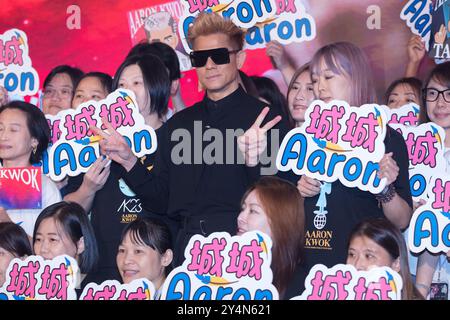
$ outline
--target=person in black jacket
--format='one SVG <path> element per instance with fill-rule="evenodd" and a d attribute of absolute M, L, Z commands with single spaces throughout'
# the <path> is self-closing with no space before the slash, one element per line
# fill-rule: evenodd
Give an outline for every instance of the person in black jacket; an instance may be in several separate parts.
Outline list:
<path fill-rule="evenodd" d="M 267 107 L 259 100 L 249 95 L 239 86 L 238 71 L 245 61 L 244 40 L 244 32 L 230 21 L 212 13 L 201 13 L 189 30 L 189 40 L 194 50 L 190 56 L 201 84 L 207 90 L 203 100 L 176 114 L 163 126 L 153 169 L 150 172 L 138 162 L 123 138 L 104 120 L 108 133 L 92 128 L 98 134 L 102 135 L 104 139 L 100 142 L 101 152 L 123 166 L 128 173 L 124 177 L 128 185 L 140 196 L 144 205 L 154 212 L 165 214 L 180 221 L 180 230 L 177 237 L 175 251 L 176 263 L 181 263 L 184 249 L 192 235 L 199 234 L 208 235 L 213 232 L 224 231 L 233 234 L 237 231 L 236 219 L 240 210 L 240 199 L 248 187 L 259 178 L 263 169 L 267 169 L 262 166 L 264 151 L 271 143 L 272 128 L 276 128 L 279 135 L 275 140 L 281 139 L 287 131 L 287 123 L 275 112 Z M 271 157 L 276 157 L 276 150 L 272 151 Z M 274 141 L 277 148 L 280 141 Z M 271 120 L 264 123 L 266 117 Z M 235 147 L 237 143 L 239 151 Z"/>

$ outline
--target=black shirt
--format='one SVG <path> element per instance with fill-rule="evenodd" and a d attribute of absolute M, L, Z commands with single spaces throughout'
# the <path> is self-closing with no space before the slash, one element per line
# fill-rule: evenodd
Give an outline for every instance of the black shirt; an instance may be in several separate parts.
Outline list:
<path fill-rule="evenodd" d="M 331 193 L 326 196 L 327 203 L 326 208 L 328 212 L 324 217 L 314 213 L 319 195 L 305 198 L 305 257 L 309 269 L 320 263 L 330 267 L 340 263 L 346 263 L 348 242 L 350 234 L 354 226 L 363 220 L 384 216 L 383 211 L 374 194 L 355 188 L 348 188 L 338 180 L 331 184 Z M 386 153 L 393 152 L 393 157 L 399 168 L 399 173 L 394 185 L 397 193 L 412 208 L 412 201 L 410 192 L 408 168 L 409 164 L 406 145 L 402 136 L 396 131 L 389 127 L 385 140 Z"/>
<path fill-rule="evenodd" d="M 304 292 L 305 288 L 305 281 L 309 271 L 306 266 L 302 263 L 298 264 L 292 277 L 291 278 L 284 294 L 284 296 L 280 296 L 280 300 L 288 300 L 301 295 Z"/>
<path fill-rule="evenodd" d="M 213 101 L 206 97 L 200 102 L 176 114 L 163 126 L 156 155 L 155 168 L 149 173 L 138 162 L 125 177 L 126 182 L 140 197 L 145 208 L 151 211 L 166 213 L 171 217 L 182 219 L 182 234 L 177 241 L 177 252 L 181 253 L 190 236 L 197 233 L 207 235 L 213 232 L 222 231 L 235 234 L 237 227 L 236 219 L 240 211 L 240 201 L 247 188 L 260 177 L 260 166 L 248 167 L 242 162 L 238 165 L 236 161 L 239 151 L 236 138 L 250 128 L 266 104 L 247 94 L 240 87 L 228 96 L 218 101 Z M 284 118 L 273 128 L 280 129 L 280 141 L 276 141 L 277 146 L 287 132 L 287 122 Z M 263 124 L 272 119 L 278 114 L 270 110 Z M 271 129 L 268 133 L 268 146 L 271 146 Z M 231 143 L 226 143 L 227 132 Z M 242 130 L 233 136 L 233 130 Z M 179 163 L 180 158 L 184 158 L 184 163 Z M 203 156 L 211 155 L 210 160 Z"/>

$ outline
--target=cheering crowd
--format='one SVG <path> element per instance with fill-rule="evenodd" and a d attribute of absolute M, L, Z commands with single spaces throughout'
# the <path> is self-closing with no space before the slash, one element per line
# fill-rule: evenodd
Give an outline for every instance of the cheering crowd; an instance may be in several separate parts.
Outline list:
<path fill-rule="evenodd" d="M 0 209 L 0 286 L 4 284 L 7 265 L 13 258 L 39 254 L 47 260 L 65 253 L 78 261 L 82 275 L 80 290 L 88 283 L 115 279 L 127 283 L 142 277 L 149 279 L 159 291 L 168 273 L 183 262 L 185 247 L 193 235 L 225 231 L 232 235 L 254 230 L 263 231 L 273 239 L 272 260 L 273 282 L 283 300 L 301 294 L 308 271 L 318 262 L 329 267 L 347 262 L 360 270 L 367 270 L 374 266 L 388 266 L 400 274 L 403 281 L 403 299 L 426 299 L 437 274 L 448 283 L 450 271 L 447 255 L 424 252 L 416 256 L 409 252 L 403 232 L 407 230 L 414 210 L 425 203 L 412 201 L 408 170 L 408 150 L 401 134 L 389 127 L 384 142 L 386 151 L 379 164 L 378 177 L 387 179 L 386 188 L 378 194 L 347 187 L 339 181 L 325 183 L 304 175 L 298 176 L 291 172 L 278 172 L 272 175 L 261 174 L 268 164 L 260 161 L 264 151 L 275 143 L 279 146 L 286 132 L 305 123 L 305 111 L 313 100 L 343 100 L 356 107 L 369 103 L 379 103 L 395 109 L 412 102 L 420 106 L 420 123 L 433 122 L 445 130 L 447 172 L 450 172 L 450 61 L 436 65 L 425 80 L 415 78 L 418 66 L 425 54 L 425 48 L 419 37 L 412 37 L 405 53 L 406 77 L 393 81 L 386 91 L 384 101 L 377 101 L 369 64 L 363 51 L 352 43 L 345 42 L 331 43 L 319 49 L 306 64 L 297 69 L 289 59 L 283 46 L 276 42 L 269 43 L 266 49 L 288 85 L 287 97 L 283 95 L 274 82 L 268 78 L 249 76 L 239 70 L 245 62 L 244 31 L 218 14 L 201 13 L 190 28 L 188 40 L 193 49 L 190 59 L 205 94 L 202 100 L 187 108 L 180 98 L 180 67 L 177 53 L 163 42 L 141 43 L 132 48 L 113 76 L 100 72 L 83 73 L 80 69 L 64 65 L 56 66 L 45 79 L 42 100 L 42 110 L 26 102 L 9 100 L 6 90 L 0 88 L 0 161 L 3 168 L 28 167 L 39 163 L 50 142 L 50 130 L 45 115 L 52 115 L 90 100 L 100 101 L 119 87 L 134 91 L 140 114 L 156 132 L 158 147 L 156 153 L 140 158 L 135 156 L 123 137 L 104 119 L 107 132 L 94 127 L 90 130 L 103 138 L 99 143 L 102 156 L 95 161 L 86 173 L 56 183 L 46 176 L 42 175 L 42 209 Z M 240 130 L 234 141 L 240 154 L 231 156 L 232 161 L 174 162 L 178 140 L 173 138 L 182 128 L 194 136 L 197 122 L 207 129 L 213 128 L 225 136 L 228 130 Z M 315 222 L 316 203 L 326 200 L 328 246 L 308 245 L 319 230 Z M 132 216 L 124 203 L 137 204 Z M 203 154 L 209 145 L 202 140 L 200 150 Z M 198 151 L 191 142 L 191 158 Z M 231 151 L 223 144 L 223 156 Z M 234 161 L 241 155 L 244 161 Z"/>

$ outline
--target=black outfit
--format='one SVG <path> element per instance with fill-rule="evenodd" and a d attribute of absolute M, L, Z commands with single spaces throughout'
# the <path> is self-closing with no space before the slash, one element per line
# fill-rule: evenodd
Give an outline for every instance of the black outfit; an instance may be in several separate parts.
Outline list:
<path fill-rule="evenodd" d="M 240 87 L 232 93 L 219 101 L 213 101 L 206 97 L 200 102 L 176 114 L 163 126 L 156 156 L 155 167 L 149 174 L 141 164 L 137 163 L 125 177 L 127 184 L 140 196 L 144 206 L 151 211 L 168 214 L 171 218 L 180 219 L 181 223 L 175 249 L 176 263 L 180 264 L 184 257 L 184 249 L 192 235 L 199 234 L 208 235 L 213 232 L 222 231 L 235 235 L 237 228 L 237 217 L 240 211 L 240 201 L 247 188 L 260 177 L 260 166 L 250 167 L 236 162 L 238 152 L 237 137 L 233 137 L 234 145 L 234 162 L 227 164 L 227 153 L 225 140 L 219 144 L 222 154 L 220 158 L 224 162 L 206 164 L 202 157 L 203 153 L 211 150 L 210 141 L 204 141 L 198 135 L 210 128 L 220 131 L 223 138 L 227 129 L 243 129 L 242 133 L 249 129 L 265 106 L 260 100 L 246 94 Z M 173 152 L 180 153 L 178 145 L 184 141 L 171 141 L 172 134 L 178 129 L 183 129 L 190 133 L 190 139 L 187 145 L 190 149 L 184 151 L 183 155 L 190 152 L 190 163 L 175 164 L 171 157 Z M 274 128 L 280 129 L 280 140 L 287 132 L 287 123 L 284 118 Z M 278 115 L 271 109 L 263 124 Z M 270 130 L 267 135 L 270 147 Z M 199 140 L 204 142 L 196 148 Z M 198 164 L 194 161 L 197 156 L 199 159 Z"/>
<path fill-rule="evenodd" d="M 280 296 L 280 300 L 288 300 L 297 296 L 299 296 L 304 292 L 305 288 L 305 281 L 308 274 L 308 270 L 305 264 L 302 263 L 297 265 L 295 272 L 290 280 L 288 285 L 284 294 L 284 296 Z"/>
<path fill-rule="evenodd" d="M 133 221 L 138 217 L 148 217 L 163 220 L 169 227 L 174 237 L 177 231 L 177 222 L 165 216 L 158 215 L 144 208 L 141 199 L 137 196 L 127 187 L 122 178 L 125 172 L 122 166 L 112 161 L 110 174 L 103 188 L 96 192 L 91 209 L 91 221 L 97 241 L 99 252 L 99 259 L 97 271 L 89 273 L 85 279 L 88 282 L 93 282 L 100 283 L 106 280 L 117 280 L 121 282 L 121 278 L 118 272 L 116 262 L 116 257 L 122 231 L 127 224 Z M 83 180 L 84 174 L 78 176 L 69 178 L 69 182 L 67 188 L 67 192 L 71 193 L 77 190 L 80 186 Z M 145 171 L 151 168 L 155 159 L 150 156 L 141 158 L 139 162 L 143 167 Z M 156 132 L 159 140 L 159 128 Z"/>
<path fill-rule="evenodd" d="M 314 213 L 319 195 L 305 198 L 305 258 L 309 269 L 319 263 L 331 267 L 339 263 L 346 263 L 348 242 L 351 231 L 356 224 L 364 220 L 371 218 L 384 217 L 383 211 L 374 194 L 355 188 L 348 188 L 338 180 L 332 183 L 330 194 L 326 196 L 327 204 L 326 224 L 322 227 L 320 216 Z M 404 139 L 398 132 L 389 127 L 388 128 L 385 140 L 386 153 L 393 152 L 393 157 L 399 168 L 399 173 L 394 185 L 397 193 L 412 208 L 412 200 L 410 192 L 408 169 L 409 165 L 407 149 Z"/>

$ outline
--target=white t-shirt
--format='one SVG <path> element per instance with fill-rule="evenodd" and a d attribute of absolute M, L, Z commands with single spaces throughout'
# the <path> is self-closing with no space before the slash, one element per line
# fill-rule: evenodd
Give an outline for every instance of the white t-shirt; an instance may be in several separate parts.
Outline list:
<path fill-rule="evenodd" d="M 29 236 L 33 235 L 34 226 L 38 216 L 42 210 L 49 206 L 62 200 L 60 192 L 55 183 L 49 178 L 43 174 L 42 177 L 42 209 L 27 209 L 7 210 L 7 213 L 13 222 L 20 225 L 26 232 Z"/>

